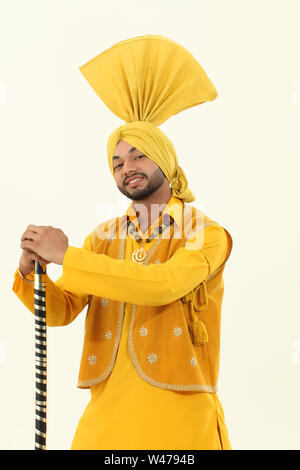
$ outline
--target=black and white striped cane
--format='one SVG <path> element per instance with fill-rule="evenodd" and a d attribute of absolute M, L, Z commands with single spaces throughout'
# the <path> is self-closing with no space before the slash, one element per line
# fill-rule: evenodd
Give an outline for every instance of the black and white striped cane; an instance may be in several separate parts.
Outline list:
<path fill-rule="evenodd" d="M 34 274 L 34 303 L 35 325 L 35 450 L 46 450 L 46 432 L 47 398 L 47 338 L 46 315 L 46 287 L 45 280 L 42 276 L 46 274 L 46 264 L 44 269 L 40 262 L 35 261 Z"/>

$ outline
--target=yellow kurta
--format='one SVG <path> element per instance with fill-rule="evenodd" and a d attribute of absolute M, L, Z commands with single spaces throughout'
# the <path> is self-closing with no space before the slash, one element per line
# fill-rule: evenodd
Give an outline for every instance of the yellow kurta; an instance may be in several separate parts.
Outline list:
<path fill-rule="evenodd" d="M 127 450 L 161 450 L 165 449 L 174 450 L 212 450 L 231 449 L 224 417 L 223 409 L 216 393 L 185 391 L 177 392 L 156 387 L 142 380 L 133 366 L 128 350 L 127 343 L 130 322 L 131 304 L 125 303 L 125 310 L 123 327 L 118 351 L 113 370 L 107 379 L 102 382 L 91 387 L 91 399 L 80 420 L 72 444 L 72 450 L 82 449 Z M 131 259 L 132 252 L 136 246 L 136 242 L 127 236 L 125 258 Z"/>
<path fill-rule="evenodd" d="M 175 391 L 155 386 L 142 379 L 133 364 L 128 349 L 128 336 L 130 325 L 132 304 L 127 301 L 125 305 L 121 337 L 115 362 L 112 371 L 105 380 L 91 386 L 91 399 L 79 422 L 72 444 L 72 449 L 137 450 L 158 450 L 196 450 L 231 449 L 224 417 L 223 409 L 216 393 L 200 391 Z M 61 278 L 54 283 L 47 275 L 47 325 L 56 326 L 68 324 L 81 312 L 88 300 L 88 296 L 72 294 L 62 289 Z M 24 281 L 16 269 L 13 290 L 30 311 L 34 312 L 33 299 L 33 285 Z M 127 235 L 125 247 L 125 260 L 131 260 L 132 252 L 140 245 L 131 237 Z M 193 270 L 192 258 L 188 257 L 184 263 L 192 263 L 183 267 L 177 259 L 178 266 L 174 270 L 178 276 L 184 276 L 188 269 Z M 215 264 L 221 255 L 218 251 L 224 249 L 209 241 L 207 249 L 215 250 L 210 254 L 211 261 Z M 105 282 L 105 275 L 100 282 L 103 292 L 107 292 Z M 119 260 L 112 260 L 110 273 Z M 170 208 L 175 199 L 171 198 L 166 209 Z M 34 273 L 30 273 L 26 278 L 32 281 Z M 108 264 L 110 258 L 100 254 Z M 148 235 L 155 225 L 154 223 L 148 229 Z M 124 278 L 119 286 L 124 286 Z M 121 297 L 125 297 L 125 290 Z"/>

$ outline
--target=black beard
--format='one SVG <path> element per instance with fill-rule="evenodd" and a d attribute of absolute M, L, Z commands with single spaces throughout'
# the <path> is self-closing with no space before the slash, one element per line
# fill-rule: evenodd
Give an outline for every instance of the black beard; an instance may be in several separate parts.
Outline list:
<path fill-rule="evenodd" d="M 150 179 L 145 187 L 141 189 L 137 188 L 132 192 L 128 192 L 124 187 L 118 186 L 119 191 L 130 199 L 135 201 L 144 200 L 155 192 L 161 187 L 164 182 L 165 176 L 161 169 L 159 167 L 152 175 Z"/>

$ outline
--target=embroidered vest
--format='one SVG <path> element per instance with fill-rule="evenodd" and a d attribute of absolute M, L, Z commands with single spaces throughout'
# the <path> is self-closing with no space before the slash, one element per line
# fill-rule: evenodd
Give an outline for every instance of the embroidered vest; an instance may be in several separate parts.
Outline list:
<path fill-rule="evenodd" d="M 232 238 L 228 231 L 224 229 L 228 239 L 228 247 L 225 260 L 220 267 L 188 294 L 167 305 L 155 306 L 146 306 L 131 304 L 131 318 L 128 342 L 129 353 L 133 364 L 141 378 L 152 385 L 162 388 L 172 390 L 216 392 L 219 368 L 221 313 L 224 286 L 223 277 L 224 266 L 232 250 Z M 92 385 L 103 381 L 110 375 L 115 362 L 122 330 L 125 303 L 91 295 L 89 298 L 88 309 L 85 322 L 85 336 L 77 386 L 81 388 L 88 388 Z M 165 262 L 180 248 L 185 246 L 195 232 L 196 221 L 203 220 L 198 233 L 204 233 L 204 228 L 209 225 L 218 225 L 195 207 L 189 206 L 189 216 L 185 219 L 184 234 L 182 228 L 179 238 L 173 233 L 169 241 L 169 250 L 161 250 L 161 244 L 165 242 L 160 238 L 155 241 L 143 264 Z M 96 253 L 101 253 L 117 259 L 124 259 L 127 224 L 127 217 L 123 216 L 101 224 L 94 230 L 92 251 Z"/>

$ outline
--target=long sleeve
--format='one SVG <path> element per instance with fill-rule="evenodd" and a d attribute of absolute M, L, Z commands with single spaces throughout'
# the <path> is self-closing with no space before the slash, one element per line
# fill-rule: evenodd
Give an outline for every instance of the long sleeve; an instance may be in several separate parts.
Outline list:
<path fill-rule="evenodd" d="M 227 237 L 223 228 L 218 225 L 206 226 L 200 249 L 188 249 L 184 247 L 179 248 L 171 258 L 164 263 L 156 264 L 142 265 L 130 260 L 121 260 L 112 258 L 104 254 L 96 254 L 86 249 L 69 246 L 64 256 L 62 283 L 64 290 L 75 292 L 79 295 L 93 295 L 140 305 L 153 306 L 165 305 L 185 295 L 193 289 L 203 281 L 222 264 L 225 259 L 228 243 Z"/>
<path fill-rule="evenodd" d="M 87 293 L 75 293 L 72 291 L 64 290 L 63 287 L 62 276 L 54 282 L 46 273 L 45 279 L 46 283 L 46 318 L 47 326 L 62 326 L 71 323 L 84 308 L 88 304 L 89 297 Z M 13 291 L 30 312 L 34 313 L 34 284 L 31 284 L 22 279 L 17 269 L 14 274 L 14 281 L 12 289 Z M 82 250 L 91 250 L 91 243 L 92 233 L 85 238 Z M 26 279 L 33 281 L 34 279 L 34 271 L 26 276 Z"/>

